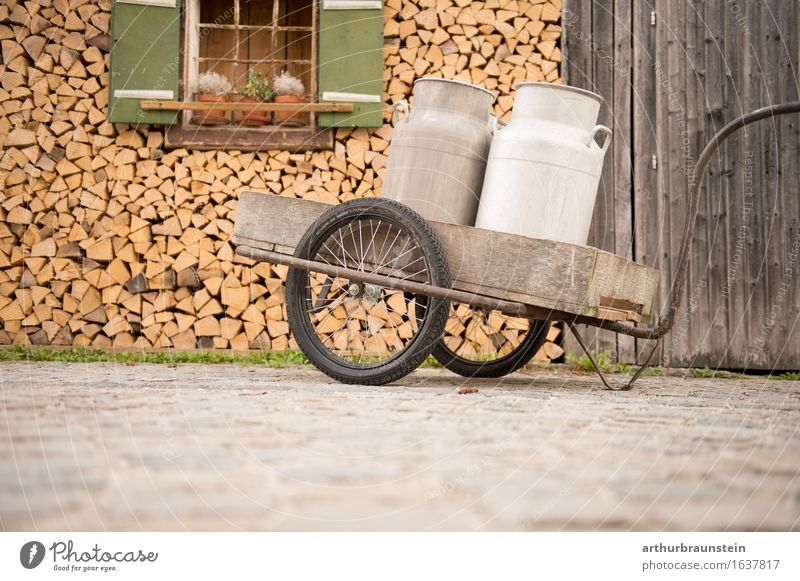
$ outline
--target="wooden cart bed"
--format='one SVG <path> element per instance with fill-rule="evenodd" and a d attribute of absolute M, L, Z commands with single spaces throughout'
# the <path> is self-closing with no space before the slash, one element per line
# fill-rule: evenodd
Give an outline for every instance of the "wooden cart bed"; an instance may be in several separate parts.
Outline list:
<path fill-rule="evenodd" d="M 444 247 L 455 289 L 504 300 L 520 302 L 543 310 L 560 312 L 609 320 L 649 321 L 658 285 L 658 271 L 596 248 L 525 237 L 464 226 L 435 222 L 429 222 Z M 310 225 L 330 206 L 314 201 L 255 192 L 243 192 L 240 197 L 233 237 L 234 244 L 291 255 L 297 244 Z"/>

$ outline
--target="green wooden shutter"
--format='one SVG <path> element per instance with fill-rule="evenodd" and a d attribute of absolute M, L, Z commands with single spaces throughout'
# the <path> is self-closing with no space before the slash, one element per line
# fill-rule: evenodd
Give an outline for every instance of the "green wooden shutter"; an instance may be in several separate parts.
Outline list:
<path fill-rule="evenodd" d="M 140 99 L 177 100 L 179 88 L 180 56 L 181 0 L 115 0 L 112 7 L 112 38 L 110 64 L 109 111 L 108 118 L 110 122 L 127 123 L 174 124 L 179 112 L 163 111 L 144 111 L 139 108 Z"/>
<path fill-rule="evenodd" d="M 322 126 L 355 127 L 375 127 L 383 125 L 383 0 L 321 0 L 319 24 L 319 102 L 354 102 L 354 113 L 322 113 L 318 115 L 318 123 Z"/>

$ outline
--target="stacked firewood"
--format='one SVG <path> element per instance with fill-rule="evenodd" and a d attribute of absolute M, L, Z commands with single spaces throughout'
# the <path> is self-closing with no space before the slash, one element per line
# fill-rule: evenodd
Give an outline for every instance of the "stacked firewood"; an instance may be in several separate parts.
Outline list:
<path fill-rule="evenodd" d="M 252 190 L 335 203 L 359 197 L 379 195 L 391 137 L 391 128 L 336 130 L 334 150 L 313 152 L 265 151 L 260 152 L 165 150 L 163 127 L 135 127 L 107 122 L 111 0 L 7 0 L 0 5 L 0 252 L 0 344 L 73 345 L 112 348 L 261 348 L 282 349 L 293 346 L 282 300 L 286 268 L 236 257 L 230 241 L 240 191 Z M 444 0 L 387 0 L 385 13 L 387 118 L 390 103 L 409 96 L 414 77 L 436 75 L 479 83 L 498 94 L 497 113 L 510 111 L 513 84 L 521 79 L 559 81 L 559 0 L 472 2 Z"/>
<path fill-rule="evenodd" d="M 507 120 L 512 109 L 514 84 L 523 81 L 560 82 L 561 51 L 559 47 L 562 0 L 489 0 L 483 1 L 461 0 L 386 0 L 385 20 L 386 60 L 385 76 L 388 83 L 386 90 L 391 102 L 404 98 L 410 93 L 414 79 L 423 76 L 443 77 L 481 85 L 497 95 L 495 113 Z"/>

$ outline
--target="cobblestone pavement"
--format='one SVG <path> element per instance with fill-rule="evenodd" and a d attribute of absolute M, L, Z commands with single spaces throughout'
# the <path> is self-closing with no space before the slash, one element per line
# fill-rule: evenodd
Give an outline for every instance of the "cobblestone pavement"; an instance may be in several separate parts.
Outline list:
<path fill-rule="evenodd" d="M 272 369 L 257 366 L 6 363 L 0 365 L 0 528 L 7 530 L 590 530 L 601 529 L 800 530 L 800 383 L 754 379 L 643 378 L 632 393 L 603 392 L 596 377 L 539 371 L 517 373 L 503 380 L 463 381 L 443 370 L 424 369 L 391 386 L 378 388 L 335 384 L 311 367 Z M 458 395 L 463 385 L 480 388 L 478 393 Z"/>

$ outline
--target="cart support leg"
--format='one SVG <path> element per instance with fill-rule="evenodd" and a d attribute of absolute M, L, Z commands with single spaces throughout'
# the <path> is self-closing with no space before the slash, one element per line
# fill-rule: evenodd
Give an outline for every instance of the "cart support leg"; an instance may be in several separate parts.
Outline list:
<path fill-rule="evenodd" d="M 644 362 L 634 374 L 628 382 L 618 385 L 612 385 L 609 381 L 581 336 L 574 322 L 569 322 L 568 324 L 571 331 L 591 362 L 603 383 L 607 389 L 615 391 L 626 391 L 631 389 L 636 381 L 648 366 L 656 350 L 660 343 L 660 339 L 654 341 L 653 346 Z"/>

